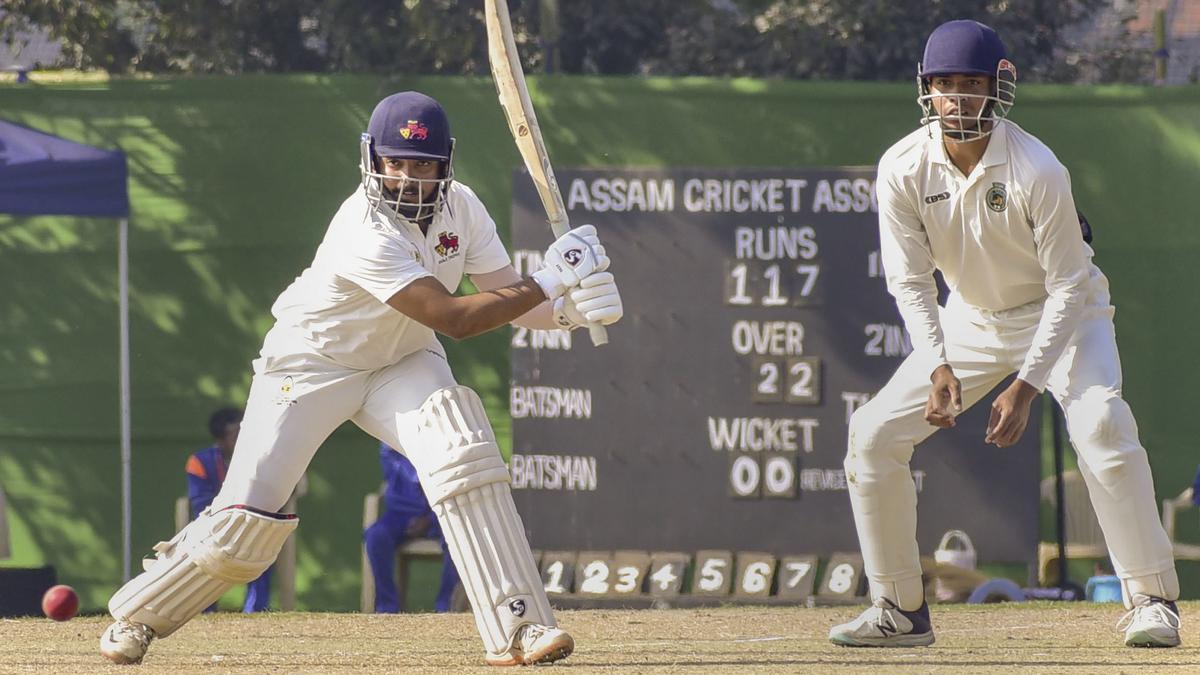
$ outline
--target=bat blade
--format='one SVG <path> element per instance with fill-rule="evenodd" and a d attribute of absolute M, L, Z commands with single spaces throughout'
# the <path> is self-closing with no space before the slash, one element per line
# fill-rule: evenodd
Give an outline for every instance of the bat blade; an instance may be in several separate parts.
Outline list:
<path fill-rule="evenodd" d="M 557 238 L 570 230 L 569 220 L 528 92 L 515 41 L 506 0 L 485 0 L 484 11 L 488 42 L 489 60 L 500 103 L 519 151 L 536 187 L 552 231 Z M 607 333 L 603 326 L 589 325 L 589 331 L 593 344 L 599 346 L 607 343 Z"/>
<path fill-rule="evenodd" d="M 555 236 L 561 236 L 571 227 L 528 92 L 513 35 L 507 3 L 503 0 L 485 0 L 485 19 L 487 28 L 489 60 L 500 103 L 521 156 L 534 181 Z"/>

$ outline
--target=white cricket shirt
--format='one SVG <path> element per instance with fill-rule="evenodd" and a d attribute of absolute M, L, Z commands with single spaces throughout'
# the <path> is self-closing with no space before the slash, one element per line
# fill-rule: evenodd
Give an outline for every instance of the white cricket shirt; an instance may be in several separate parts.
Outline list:
<path fill-rule="evenodd" d="M 1044 300 L 1043 313 L 1030 349 L 1017 376 L 1042 391 L 1052 368 L 1081 319 L 1088 290 L 1091 250 L 1082 239 L 1067 170 L 1043 143 L 1007 119 L 996 126 L 982 159 L 967 177 L 948 158 L 937 124 L 916 130 L 891 147 L 880 160 L 877 185 L 883 265 L 889 291 L 895 297 L 916 351 L 929 360 L 930 371 L 947 361 L 938 315 L 933 271 L 940 268 L 951 291 L 965 304 L 993 313 Z"/>
<path fill-rule="evenodd" d="M 361 186 L 344 202 L 332 220 L 312 263 L 278 298 L 271 309 L 277 322 L 267 335 L 255 369 L 260 373 L 283 367 L 329 366 L 361 370 L 385 368 L 436 340 L 434 331 L 385 304 L 388 299 L 416 279 L 433 276 L 451 293 L 456 292 L 464 275 L 494 272 L 512 263 L 490 216 L 472 189 L 454 181 L 450 186 L 444 208 L 434 218 L 424 236 L 417 225 L 370 207 Z"/>

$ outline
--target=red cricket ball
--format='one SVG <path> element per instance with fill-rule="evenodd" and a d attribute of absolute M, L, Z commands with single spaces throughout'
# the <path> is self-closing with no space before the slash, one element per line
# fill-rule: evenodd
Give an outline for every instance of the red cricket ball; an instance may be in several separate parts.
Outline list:
<path fill-rule="evenodd" d="M 44 595 L 42 601 L 42 609 L 46 616 L 56 621 L 66 621 L 72 618 L 77 614 L 79 607 L 79 599 L 77 594 L 71 586 L 59 584 L 49 588 Z"/>

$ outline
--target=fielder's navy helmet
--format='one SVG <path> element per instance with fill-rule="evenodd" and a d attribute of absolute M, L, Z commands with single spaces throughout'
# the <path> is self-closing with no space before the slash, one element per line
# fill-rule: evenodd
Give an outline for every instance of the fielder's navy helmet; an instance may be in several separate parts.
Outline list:
<path fill-rule="evenodd" d="M 918 64 L 918 102 L 923 112 L 921 123 L 925 125 L 937 121 L 942 128 L 943 139 L 950 142 L 967 142 L 986 137 L 994 130 L 999 120 L 1006 118 L 1015 99 L 1016 81 L 1016 68 L 1007 57 L 1006 49 L 995 30 L 988 26 L 972 20 L 954 20 L 940 25 L 930 34 L 925 47 L 923 60 Z M 988 95 L 933 93 L 930 86 L 931 78 L 950 75 L 979 75 L 991 78 L 991 89 Z M 952 96 L 961 99 L 984 99 L 976 115 L 953 115 L 944 123 L 933 103 L 934 98 Z"/>
<path fill-rule="evenodd" d="M 971 20 L 954 20 L 938 26 L 928 37 L 920 67 L 920 76 L 925 77 L 955 74 L 975 74 L 994 76 L 1001 61 L 1007 58 L 1006 50 L 996 31 L 981 23 Z"/>

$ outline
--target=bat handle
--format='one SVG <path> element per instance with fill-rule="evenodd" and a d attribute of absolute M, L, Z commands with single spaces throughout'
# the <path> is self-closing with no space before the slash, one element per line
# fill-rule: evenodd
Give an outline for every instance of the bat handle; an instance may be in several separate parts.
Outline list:
<path fill-rule="evenodd" d="M 588 326 L 589 334 L 593 345 L 599 347 L 608 344 L 608 337 L 607 330 L 602 325 L 596 324 L 592 324 Z"/>
<path fill-rule="evenodd" d="M 560 237 L 571 230 L 569 222 L 565 216 L 565 212 L 560 204 L 557 212 L 564 214 L 562 218 L 552 218 L 549 222 L 552 232 L 556 238 Z M 603 346 L 608 344 L 608 339 L 607 330 L 601 324 L 590 324 L 588 328 L 592 344 L 597 347 Z"/>

